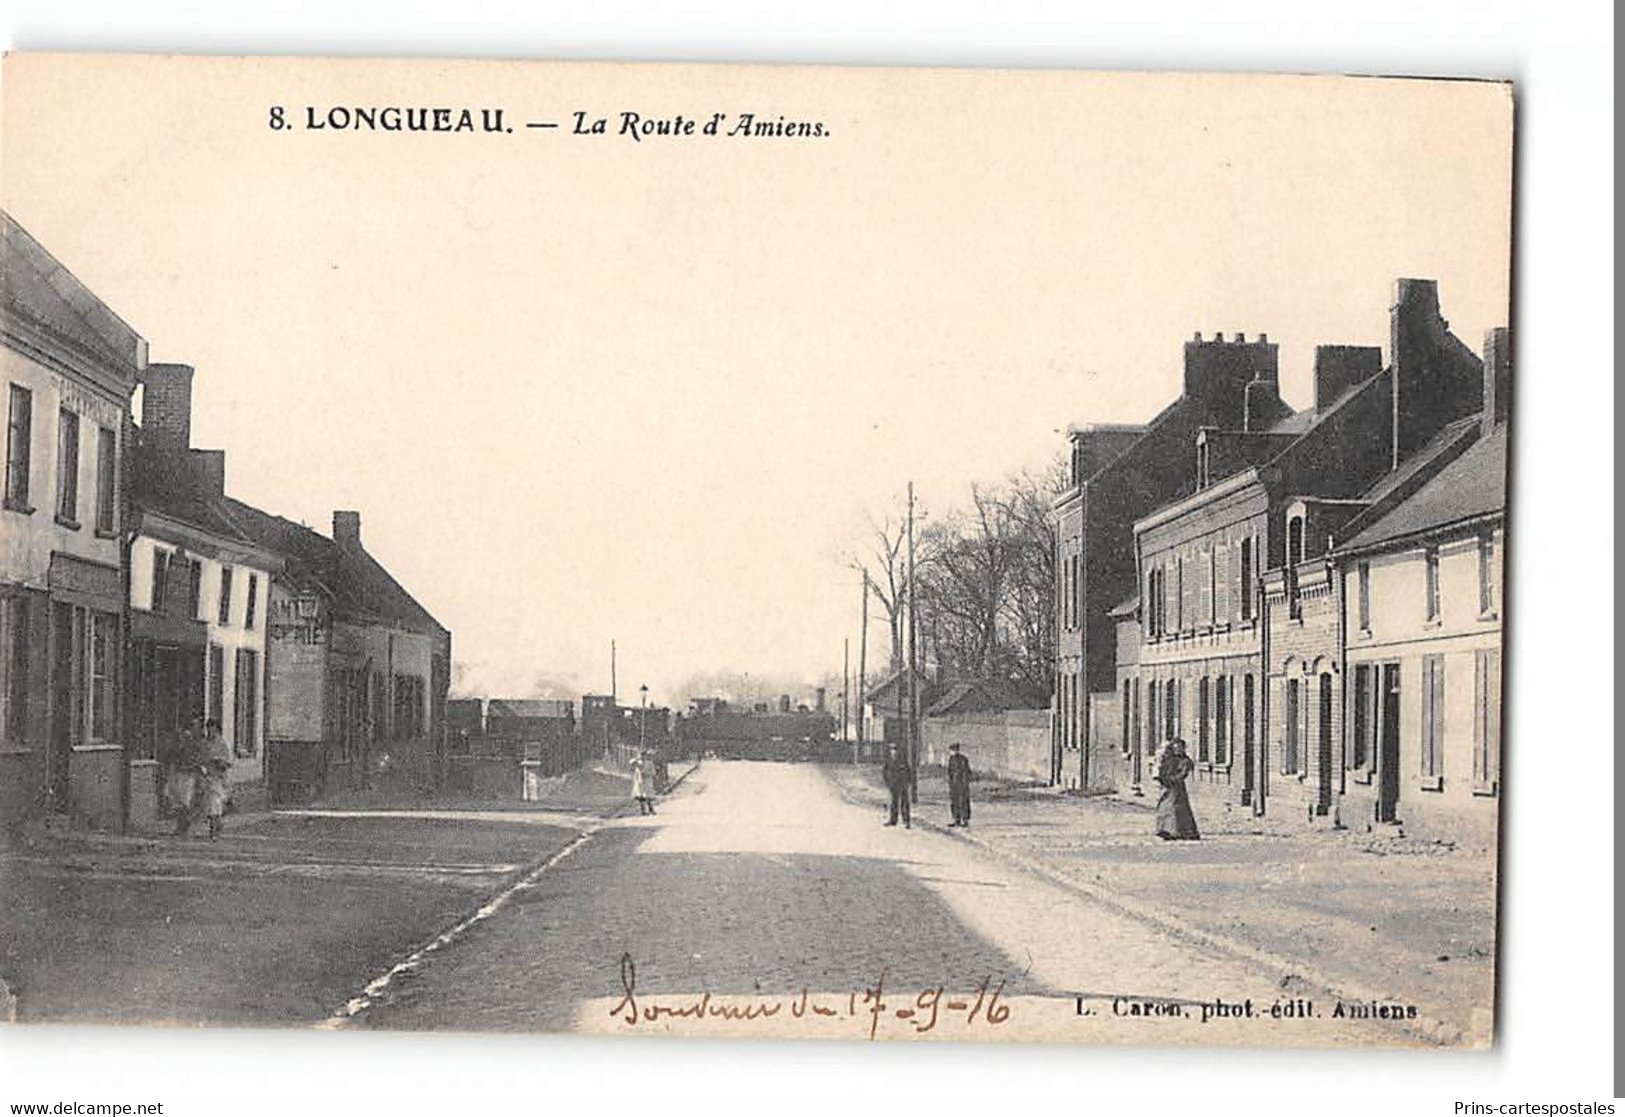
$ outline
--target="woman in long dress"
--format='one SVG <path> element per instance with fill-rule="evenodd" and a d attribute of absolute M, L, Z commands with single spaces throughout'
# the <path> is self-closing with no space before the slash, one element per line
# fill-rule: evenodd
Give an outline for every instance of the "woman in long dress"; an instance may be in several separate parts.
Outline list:
<path fill-rule="evenodd" d="M 1176 738 L 1170 742 L 1160 758 L 1155 778 L 1162 787 L 1156 810 L 1156 834 L 1164 840 L 1198 840 L 1200 836 L 1189 799 L 1185 781 L 1194 769 L 1194 762 L 1189 758 L 1184 740 Z"/>
<path fill-rule="evenodd" d="M 653 774 L 646 771 L 647 765 L 646 755 L 639 753 L 634 758 L 631 764 L 631 796 L 637 801 L 641 814 L 651 815 L 655 813 L 649 786 Z"/>

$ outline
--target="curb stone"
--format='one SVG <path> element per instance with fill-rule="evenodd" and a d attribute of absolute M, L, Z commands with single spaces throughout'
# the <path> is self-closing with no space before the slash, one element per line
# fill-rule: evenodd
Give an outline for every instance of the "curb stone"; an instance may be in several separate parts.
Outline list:
<path fill-rule="evenodd" d="M 1003 849 L 985 839 L 917 816 L 914 824 L 975 847 L 1026 872 L 1109 909 L 1149 925 L 1166 934 L 1297 978 L 1333 999 L 1345 1001 L 1394 1001 L 1402 998 L 1358 988 L 1299 959 L 1289 958 L 1232 938 L 1173 921 L 1163 913 L 1110 889 L 1080 881 L 1062 871 L 1032 858 Z M 1461 1027 L 1421 1013 L 1416 1020 L 1392 1025 L 1400 1032 L 1439 1046 L 1460 1046 L 1465 1035 Z M 846 801 L 856 806 L 870 807 L 878 804 L 878 800 L 860 800 L 846 787 L 836 781 L 836 788 Z"/>

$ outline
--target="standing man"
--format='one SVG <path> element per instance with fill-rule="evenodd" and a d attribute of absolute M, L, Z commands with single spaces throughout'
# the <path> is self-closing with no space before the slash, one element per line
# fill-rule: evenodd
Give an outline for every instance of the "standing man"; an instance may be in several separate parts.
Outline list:
<path fill-rule="evenodd" d="M 970 790 L 971 770 L 967 758 L 962 754 L 960 743 L 953 743 L 950 747 L 950 755 L 947 765 L 947 775 L 949 787 L 952 817 L 951 827 L 969 827 L 971 813 Z"/>
<path fill-rule="evenodd" d="M 910 798 L 910 770 L 907 761 L 901 756 L 897 744 L 893 743 L 888 746 L 888 754 L 883 766 L 882 775 L 890 796 L 889 816 L 885 826 L 896 826 L 900 813 L 904 827 L 911 829 Z"/>

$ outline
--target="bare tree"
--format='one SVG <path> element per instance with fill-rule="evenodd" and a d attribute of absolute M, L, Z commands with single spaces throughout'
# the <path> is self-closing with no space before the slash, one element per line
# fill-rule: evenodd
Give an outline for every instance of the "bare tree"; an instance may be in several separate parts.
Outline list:
<path fill-rule="evenodd" d="M 871 534 L 864 548 L 844 556 L 845 564 L 857 571 L 867 573 L 870 592 L 885 612 L 890 634 L 890 663 L 893 674 L 902 670 L 905 644 L 903 631 L 907 573 L 904 549 L 906 538 L 906 520 L 902 514 L 892 511 L 877 516 L 872 511 L 867 515 Z"/>

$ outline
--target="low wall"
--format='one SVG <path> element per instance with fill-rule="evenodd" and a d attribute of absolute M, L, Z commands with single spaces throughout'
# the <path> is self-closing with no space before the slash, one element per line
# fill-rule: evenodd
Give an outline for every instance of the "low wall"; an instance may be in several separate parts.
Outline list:
<path fill-rule="evenodd" d="M 920 722 L 922 763 L 928 765 L 946 765 L 950 744 L 959 743 L 974 772 L 1022 782 L 1047 782 L 1050 775 L 1051 748 L 1049 710 L 1011 710 L 960 714 L 925 718 Z"/>

